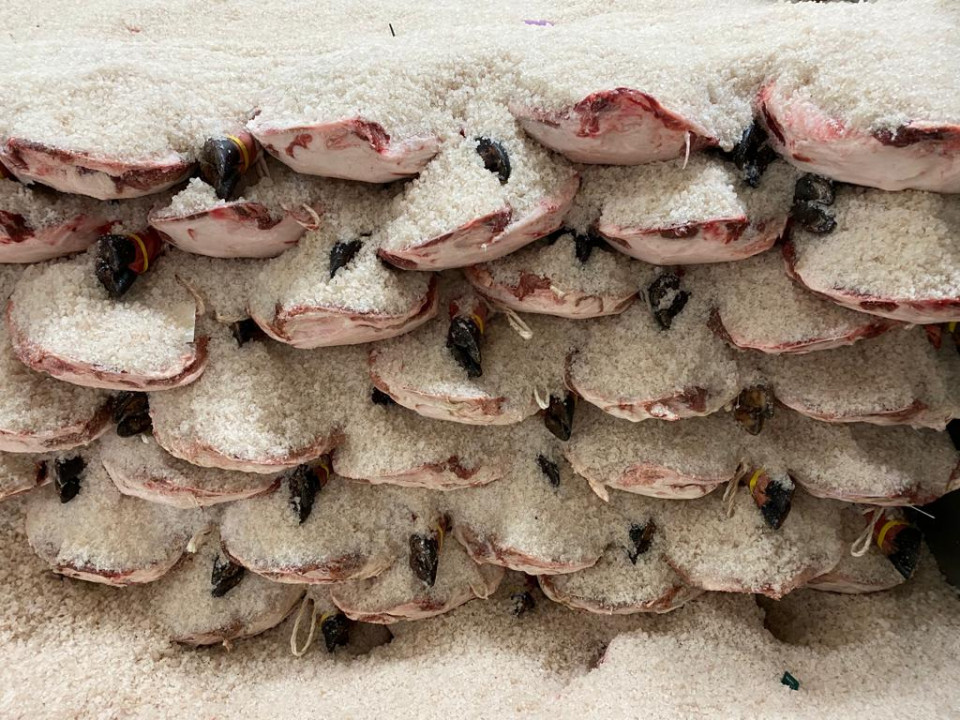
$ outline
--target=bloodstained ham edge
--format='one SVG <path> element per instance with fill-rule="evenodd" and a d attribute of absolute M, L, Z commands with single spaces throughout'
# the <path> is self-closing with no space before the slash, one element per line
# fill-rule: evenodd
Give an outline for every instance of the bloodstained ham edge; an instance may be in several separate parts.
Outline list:
<path fill-rule="evenodd" d="M 275 340 L 303 349 L 364 343 L 396 337 L 411 331 L 436 316 L 438 305 L 437 280 L 435 276 L 430 279 L 427 293 L 419 304 L 412 306 L 406 313 L 398 315 L 381 313 L 355 311 L 344 308 L 299 305 L 288 308 L 277 305 L 272 318 L 261 317 L 252 308 L 248 309 L 252 318 L 267 335 Z"/>
<path fill-rule="evenodd" d="M 812 293 L 854 311 L 913 324 L 927 324 L 960 321 L 960 297 L 943 299 L 931 299 L 923 300 L 878 296 L 863 292 L 815 283 L 802 276 L 796 268 L 796 249 L 793 243 L 789 241 L 783 245 L 782 250 L 788 273 L 792 279 Z"/>
<path fill-rule="evenodd" d="M 511 285 L 496 282 L 491 272 L 481 264 L 463 269 L 467 279 L 479 293 L 492 302 L 520 312 L 544 314 L 575 319 L 584 319 L 622 313 L 637 298 L 637 291 L 622 295 L 592 294 L 565 290 L 561 296 L 552 288 L 553 282 L 548 278 L 521 270 L 519 283 Z"/>
<path fill-rule="evenodd" d="M 810 100 L 786 96 L 773 80 L 760 89 L 756 103 L 774 148 L 793 165 L 804 171 L 819 174 L 841 181 L 891 191 L 914 189 L 945 193 L 960 193 L 960 125 L 916 120 L 893 131 L 864 131 L 849 127 L 841 118 L 832 117 Z"/>
<path fill-rule="evenodd" d="M 237 202 L 180 217 L 152 214 L 149 219 L 150 225 L 165 234 L 174 246 L 186 252 L 218 258 L 271 258 L 296 245 L 307 230 L 293 213 L 286 211 L 281 219 L 275 219 L 264 205 L 252 202 Z"/>
<path fill-rule="evenodd" d="M 533 575 L 570 573 L 595 565 L 601 554 L 583 554 L 575 559 L 562 560 L 555 558 L 539 557 L 502 543 L 494 534 L 484 534 L 473 529 L 462 521 L 454 527 L 454 535 L 474 561 L 481 564 L 492 564 Z M 575 550 L 567 554 L 572 558 Z"/>
<path fill-rule="evenodd" d="M 111 224 L 102 218 L 79 215 L 58 224 L 37 228 L 28 228 L 21 216 L 0 210 L 0 263 L 33 263 L 55 258 L 85 250 L 101 235 L 109 231 Z"/>
<path fill-rule="evenodd" d="M 542 199 L 532 211 L 516 220 L 509 206 L 472 220 L 456 229 L 430 239 L 424 243 L 406 248 L 381 248 L 377 253 L 384 259 L 400 268 L 411 270 L 439 270 L 463 267 L 500 258 L 519 249 L 559 228 L 579 188 L 581 178 L 575 174 L 566 180 L 554 194 Z"/>
<path fill-rule="evenodd" d="M 195 165 L 176 152 L 151 158 L 124 160 L 97 155 L 93 153 L 61 149 L 42 143 L 20 138 L 10 138 L 0 148 L 0 160 L 20 180 L 26 182 L 38 182 L 64 192 L 86 195 L 102 200 L 135 198 L 160 192 L 186 179 Z"/>
<path fill-rule="evenodd" d="M 246 126 L 269 154 L 299 173 L 375 183 L 385 183 L 417 175 L 439 150 L 441 141 L 434 135 L 413 136 L 395 141 L 380 124 L 357 117 L 322 123 L 308 124 L 285 124 L 256 117 Z"/>
<path fill-rule="evenodd" d="M 207 350 L 208 338 L 204 336 L 198 337 L 192 344 L 191 352 L 183 354 L 179 364 L 164 371 L 151 374 L 140 374 L 107 370 L 95 364 L 60 357 L 27 340 L 23 332 L 13 319 L 13 300 L 8 303 L 6 317 L 13 350 L 19 360 L 32 369 L 49 375 L 59 380 L 86 387 L 120 390 L 155 391 L 180 387 L 195 381 L 205 370 L 208 354 Z"/>
<path fill-rule="evenodd" d="M 786 217 L 750 223 L 746 217 L 720 218 L 665 228 L 647 228 L 617 225 L 600 221 L 597 228 L 608 244 L 627 255 L 656 265 L 675 265 L 728 262 L 745 259 L 770 249 L 783 233 L 787 223 Z"/>
<path fill-rule="evenodd" d="M 662 106 L 655 98 L 641 91 L 621 87 L 592 93 L 580 101 L 559 111 L 550 112 L 516 103 L 510 103 L 510 111 L 528 134 L 547 147 L 559 152 L 572 161 L 593 164 L 634 165 L 682 157 L 688 151 L 716 145 L 716 140 L 702 127 Z"/>
<path fill-rule="evenodd" d="M 689 586 L 680 582 L 672 586 L 659 597 L 649 601 L 606 603 L 601 599 L 567 592 L 557 585 L 557 580 L 563 580 L 554 576 L 541 575 L 537 579 L 545 595 L 551 600 L 576 610 L 585 610 L 594 614 L 613 615 L 643 613 L 665 613 L 676 609 L 703 593 L 702 589 Z"/>

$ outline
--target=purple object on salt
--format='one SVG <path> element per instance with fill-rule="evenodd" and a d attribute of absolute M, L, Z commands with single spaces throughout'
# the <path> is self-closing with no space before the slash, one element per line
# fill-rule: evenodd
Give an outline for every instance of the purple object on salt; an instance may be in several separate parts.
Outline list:
<path fill-rule="evenodd" d="M 553 22 L 546 20 L 523 20 L 524 24 L 530 25 L 541 26 L 553 26 L 554 24 Z"/>

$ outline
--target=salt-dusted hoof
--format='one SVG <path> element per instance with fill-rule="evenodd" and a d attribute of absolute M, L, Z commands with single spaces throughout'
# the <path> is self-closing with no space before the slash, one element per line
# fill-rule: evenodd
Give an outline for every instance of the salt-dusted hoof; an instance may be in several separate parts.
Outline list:
<path fill-rule="evenodd" d="M 509 108 L 526 132 L 547 147 L 561 153 L 574 162 L 625 165 L 640 164 L 681 157 L 688 151 L 717 144 L 701 126 L 663 107 L 653 96 L 628 88 L 617 88 L 592 93 L 578 103 L 559 111 L 546 111 L 513 103 Z"/>
<path fill-rule="evenodd" d="M 24 493 L 48 483 L 51 479 L 47 469 L 46 458 L 24 454 L 6 453 L 0 453 L 0 501 Z"/>
<path fill-rule="evenodd" d="M 658 265 L 677 265 L 726 262 L 744 259 L 769 250 L 783 233 L 787 222 L 786 218 L 751 224 L 746 217 L 721 219 L 667 228 L 649 228 L 625 227 L 601 221 L 597 228 L 611 246 L 631 257 Z"/>
<path fill-rule="evenodd" d="M 537 579 L 545 595 L 552 600 L 571 608 L 606 615 L 615 615 L 639 613 L 665 613 L 675 610 L 704 591 L 685 584 L 663 559 L 659 552 L 650 551 L 637 559 L 636 563 L 631 562 L 622 548 L 608 548 L 594 566 L 575 573 L 549 576 L 541 575 Z"/>
<path fill-rule="evenodd" d="M 277 489 L 280 484 L 280 477 L 247 472 L 234 472 L 199 467 L 180 460 L 167 453 L 151 438 L 144 436 L 122 438 L 113 433 L 107 433 L 99 444 L 102 464 L 121 493 L 154 502 L 181 508 L 196 508 L 255 497 Z"/>
<path fill-rule="evenodd" d="M 815 590 L 846 594 L 860 594 L 887 590 L 904 583 L 905 579 L 878 547 L 875 542 L 870 542 L 864 554 L 857 558 L 849 552 L 844 553 L 839 563 L 831 570 L 810 580 L 807 586 Z M 842 538 L 848 547 L 855 543 L 869 521 L 869 509 L 847 504 L 842 511 Z M 868 510 L 866 514 L 861 510 Z"/>
<path fill-rule="evenodd" d="M 484 248 L 493 247 L 496 240 L 511 223 L 512 211 L 508 206 L 497 211 L 472 220 L 451 231 L 431 239 L 421 244 L 407 248 L 380 248 L 377 253 L 385 260 L 398 267 L 409 270 L 437 270 L 464 266 L 476 263 L 486 257 Z M 504 251 L 501 255 L 516 249 L 526 243 L 522 242 Z"/>
<path fill-rule="evenodd" d="M 7 309 L 7 322 L 14 351 L 20 361 L 37 372 L 45 373 L 59 380 L 80 386 L 116 390 L 157 391 L 183 386 L 195 381 L 205 370 L 207 359 L 207 338 L 199 337 L 180 358 L 180 362 L 168 371 L 148 374 L 112 371 L 98 364 L 69 359 L 47 351 L 40 345 L 29 340 L 27 334 L 14 322 L 15 306 L 11 299 Z"/>
<path fill-rule="evenodd" d="M 156 586 L 150 602 L 153 611 L 173 641 L 194 646 L 218 644 L 256 635 L 277 625 L 295 608 L 305 592 L 304 587 L 270 582 L 252 573 L 242 573 L 238 581 L 216 585 L 212 582 L 215 566 L 226 567 L 227 562 L 220 553 L 218 532 L 213 532 L 194 555 L 188 554 L 180 565 Z"/>
<path fill-rule="evenodd" d="M 23 217 L 0 210 L 0 263 L 34 263 L 82 251 L 88 248 L 98 237 L 109 229 L 109 223 L 105 223 L 103 218 L 80 215 L 60 224 L 38 228 L 27 227 Z"/>
<path fill-rule="evenodd" d="M 509 207 L 471 221 L 452 231 L 431 239 L 425 243 L 409 248 L 379 249 L 379 255 L 389 262 L 404 269 L 427 270 L 438 270 L 468 266 L 500 258 L 519 249 L 559 228 L 563 218 L 571 206 L 580 184 L 579 175 L 573 175 L 553 195 L 540 201 L 535 209 L 523 217 L 515 218 Z"/>
<path fill-rule="evenodd" d="M 166 155 L 136 160 L 121 160 L 78 151 L 65 150 L 42 143 L 19 138 L 10 138 L 0 149 L 0 160 L 22 181 L 42 183 L 64 192 L 86 195 L 102 200 L 135 198 L 160 192 L 186 179 L 193 170 L 193 163 L 187 161 L 179 153 L 171 152 Z"/>
<path fill-rule="evenodd" d="M 808 290 L 851 310 L 912 324 L 932 324 L 960 320 L 960 298 L 919 300 L 878 296 L 854 290 L 816 282 L 804 277 L 797 269 L 796 251 L 792 243 L 788 241 L 783 246 L 782 250 L 788 273 L 798 283 Z"/>
<path fill-rule="evenodd" d="M 759 92 L 757 104 L 774 148 L 791 163 L 800 169 L 842 181 L 892 191 L 915 189 L 946 193 L 960 193 L 960 126 L 924 121 L 915 121 L 894 130 L 869 132 L 847 127 L 842 118 L 831 117 L 812 100 L 785 96 L 775 81 L 767 84 Z"/>
<path fill-rule="evenodd" d="M 755 593 L 778 599 L 835 567 L 849 547 L 841 538 L 841 505 L 813 498 L 801 492 L 794 496 L 789 521 L 777 530 L 769 528 L 748 492 L 740 492 L 735 496 L 732 516 L 728 516 L 725 502 L 717 495 L 677 506 L 667 503 L 661 514 L 663 532 L 665 536 L 664 557 L 681 578 L 690 585 L 713 591 Z"/>
<path fill-rule="evenodd" d="M 236 202 L 180 217 L 152 214 L 149 221 L 152 226 L 167 235 L 171 244 L 187 252 L 219 258 L 266 258 L 275 257 L 296 244 L 307 230 L 299 223 L 305 219 L 287 211 L 279 220 L 263 204 L 251 202 Z"/>
<path fill-rule="evenodd" d="M 148 583 L 161 577 L 177 564 L 194 532 L 203 524 L 199 513 L 174 509 L 123 496 L 118 492 L 102 467 L 95 451 L 84 455 L 86 466 L 80 474 L 79 492 L 64 502 L 52 484 L 32 495 L 27 508 L 26 531 L 31 548 L 57 573 L 68 577 L 115 586 Z"/>
<path fill-rule="evenodd" d="M 311 124 L 286 124 L 257 117 L 248 123 L 247 128 L 271 155 L 299 173 L 375 183 L 386 183 L 418 174 L 439 151 L 440 141 L 436 136 L 415 136 L 400 140 L 392 138 L 381 124 L 355 117 L 331 122 Z"/>
<path fill-rule="evenodd" d="M 436 316 L 438 304 L 437 280 L 432 276 L 427 291 L 420 302 L 403 314 L 367 313 L 341 308 L 300 306 L 288 308 L 277 307 L 272 318 L 261 317 L 254 308 L 250 308 L 252 317 L 268 336 L 276 340 L 302 349 L 366 343 L 396 337 L 417 328 Z"/>
<path fill-rule="evenodd" d="M 223 551 L 231 560 L 268 579 L 284 583 L 327 584 L 374 577 L 391 567 L 400 555 L 407 537 L 395 537 L 385 529 L 400 516 L 392 495 L 366 484 L 347 481 L 334 476 L 317 491 L 311 510 L 302 522 L 294 506 L 292 490 L 287 481 L 276 491 L 260 497 L 227 505 L 222 516 L 221 535 Z"/>
<path fill-rule="evenodd" d="M 466 277 L 481 295 L 493 302 L 520 312 L 545 314 L 574 319 L 584 319 L 621 313 L 626 309 L 637 296 L 636 292 L 619 295 L 591 294 L 575 291 L 565 291 L 561 294 L 552 288 L 552 283 L 548 278 L 525 272 L 521 273 L 518 283 L 510 285 L 497 283 L 490 271 L 481 264 L 463 269 Z"/>
<path fill-rule="evenodd" d="M 710 327 L 721 337 L 736 347 L 746 350 L 754 350 L 768 354 L 802 354 L 831 349 L 853 344 L 860 340 L 871 339 L 897 326 L 892 322 L 864 317 L 862 326 L 844 332 L 814 337 L 809 337 L 799 341 L 781 342 L 764 342 L 756 338 L 750 338 L 738 332 L 736 328 L 724 322 L 722 315 L 719 311 L 715 311 L 710 318 Z"/>
<path fill-rule="evenodd" d="M 504 543 L 496 535 L 484 534 L 462 522 L 454 528 L 454 535 L 464 547 L 471 558 L 478 563 L 496 565 L 532 575 L 549 575 L 575 572 L 591 566 L 598 560 L 596 554 L 585 551 L 573 553 L 566 557 L 554 557 L 550 558 L 525 552 L 521 549 Z"/>
<path fill-rule="evenodd" d="M 382 624 L 429 618 L 445 613 L 473 599 L 490 597 L 497 589 L 505 573 L 503 568 L 491 565 L 478 565 L 469 558 L 460 544 L 449 538 L 441 546 L 436 581 L 429 587 L 412 572 L 408 558 L 402 558 L 383 574 L 373 578 L 340 584 L 331 588 L 331 600 L 352 620 Z"/>

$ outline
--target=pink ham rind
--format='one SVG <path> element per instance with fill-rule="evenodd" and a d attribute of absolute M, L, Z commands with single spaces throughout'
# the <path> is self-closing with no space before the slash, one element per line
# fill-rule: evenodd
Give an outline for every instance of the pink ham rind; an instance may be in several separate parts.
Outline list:
<path fill-rule="evenodd" d="M 397 383 L 390 383 L 375 368 L 376 350 L 372 350 L 370 376 L 374 386 L 391 397 L 399 404 L 425 417 L 475 425 L 504 425 L 515 424 L 536 413 L 537 407 L 532 398 L 524 405 L 509 402 L 506 396 L 490 397 L 457 396 L 452 394 L 434 395 Z"/>
<path fill-rule="evenodd" d="M 741 260 L 769 250 L 783 233 L 787 222 L 786 217 L 752 223 L 745 217 L 733 218 L 724 218 L 666 228 L 645 228 L 621 226 L 600 221 L 598 230 L 611 246 L 631 257 L 659 265 L 677 265 L 726 262 Z"/>
<path fill-rule="evenodd" d="M 582 100 L 562 110 L 550 112 L 514 103 L 510 104 L 510 110 L 526 132 L 542 144 L 576 162 L 597 164 L 632 165 L 682 157 L 687 151 L 715 145 L 716 141 L 699 125 L 662 106 L 655 98 L 641 91 L 621 87 L 592 93 Z"/>
<path fill-rule="evenodd" d="M 804 586 L 812 579 L 824 573 L 824 568 L 820 567 L 810 566 L 795 574 L 790 580 L 779 583 L 775 586 L 767 584 L 754 585 L 749 583 L 742 582 L 733 577 L 721 579 L 706 580 L 702 578 L 699 583 L 693 581 L 692 575 L 672 559 L 667 556 L 667 562 L 682 579 L 689 584 L 709 591 L 760 594 L 778 600 L 794 590 Z"/>
<path fill-rule="evenodd" d="M 563 184 L 554 195 L 544 198 L 528 215 L 514 219 L 512 210 L 507 207 L 471 221 L 452 231 L 431 239 L 424 243 L 410 248 L 392 249 L 381 248 L 378 254 L 387 261 L 403 269 L 422 270 L 439 270 L 463 267 L 500 258 L 519 249 L 559 228 L 579 188 L 580 178 L 575 174 Z"/>
<path fill-rule="evenodd" d="M 60 149 L 43 143 L 11 137 L 0 149 L 0 159 L 21 181 L 38 182 L 64 192 L 86 195 L 102 200 L 135 198 L 160 192 L 186 179 L 193 170 L 193 164 L 176 152 L 152 158 L 127 160 L 98 156 L 92 153 Z"/>
<path fill-rule="evenodd" d="M 812 101 L 794 97 L 786 97 L 774 80 L 762 87 L 756 100 L 759 111 L 775 149 L 793 165 L 805 171 L 827 176 L 840 181 L 892 191 L 915 189 L 946 193 L 960 193 L 960 125 L 920 121 L 914 121 L 894 131 L 879 131 L 869 132 L 848 127 L 842 119 L 830 116 Z"/>
<path fill-rule="evenodd" d="M 491 466 L 466 467 L 456 455 L 443 462 L 424 463 L 404 471 L 388 472 L 373 475 L 369 472 L 357 473 L 337 461 L 336 454 L 333 460 L 335 471 L 338 475 L 346 478 L 365 481 L 374 484 L 386 484 L 436 490 L 450 490 L 482 486 L 499 479 L 503 473 L 499 468 Z"/>
<path fill-rule="evenodd" d="M 545 575 L 569 573 L 590 567 L 596 563 L 600 554 L 583 554 L 579 557 L 562 560 L 557 558 L 538 557 L 500 542 L 498 538 L 478 532 L 461 522 L 454 529 L 454 535 L 466 550 L 469 556 L 477 563 L 495 565 L 533 575 Z"/>
<path fill-rule="evenodd" d="M 366 343 L 396 337 L 411 331 L 436 316 L 438 304 L 437 280 L 432 277 L 427 292 L 420 304 L 411 307 L 406 313 L 395 315 L 383 313 L 359 312 L 348 309 L 299 306 L 288 308 L 276 307 L 272 318 L 261 317 L 251 308 L 251 317 L 264 332 L 273 339 L 302 349 Z"/>
<path fill-rule="evenodd" d="M 930 415 L 929 407 L 918 399 L 903 407 L 888 409 L 878 409 L 872 412 L 827 413 L 808 406 L 802 399 L 794 397 L 781 390 L 777 390 L 777 401 L 789 408 L 801 414 L 824 422 L 839 423 L 862 422 L 878 425 L 912 425 L 942 429 L 950 418 Z"/>
<path fill-rule="evenodd" d="M 33 370 L 47 374 L 59 380 L 86 387 L 119 390 L 154 391 L 184 386 L 196 380 L 204 372 L 208 357 L 206 337 L 197 338 L 192 345 L 191 351 L 182 355 L 180 363 L 166 371 L 149 375 L 112 371 L 93 364 L 60 357 L 48 352 L 38 345 L 27 340 L 23 332 L 13 320 L 13 300 L 8 303 L 6 316 L 12 347 L 18 359 Z"/>
<path fill-rule="evenodd" d="M 566 592 L 557 587 L 556 579 L 552 576 L 541 575 L 537 579 L 545 595 L 551 600 L 576 610 L 585 610 L 594 614 L 613 615 L 644 613 L 665 613 L 676 609 L 703 593 L 702 589 L 679 583 L 673 586 L 661 596 L 653 600 L 642 602 L 609 604 L 597 599 Z"/>
<path fill-rule="evenodd" d="M 18 478 L 14 483 L 10 483 L 6 485 L 0 485 L 0 501 L 21 495 L 32 490 L 43 486 L 49 483 L 51 479 L 46 469 L 45 463 L 39 461 L 36 462 L 34 471 L 28 475 L 24 475 Z"/>
<path fill-rule="evenodd" d="M 464 272 L 467 279 L 479 293 L 492 302 L 520 312 L 544 314 L 575 319 L 583 319 L 618 314 L 626 309 L 637 296 L 637 292 L 621 295 L 590 294 L 576 291 L 566 291 L 561 295 L 551 288 L 552 282 L 547 278 L 522 271 L 517 285 L 498 284 L 492 274 L 482 265 L 465 268 Z"/>
<path fill-rule="evenodd" d="M 226 557 L 263 577 L 276 582 L 299 584 L 329 584 L 373 577 L 385 571 L 393 563 L 394 559 L 385 555 L 374 555 L 364 556 L 356 554 L 345 555 L 325 562 L 299 565 L 279 565 L 273 566 L 251 558 L 245 559 L 231 552 L 228 541 L 224 540 L 222 547 Z"/>
<path fill-rule="evenodd" d="M 121 467 L 112 463 L 105 454 L 102 459 L 104 467 L 119 491 L 125 495 L 139 498 L 148 501 L 184 509 L 201 507 L 257 497 L 274 491 L 279 487 L 281 480 L 249 473 L 251 479 L 247 481 L 245 487 L 232 491 L 223 490 L 214 492 L 202 488 L 188 487 L 170 482 L 159 476 L 154 476 L 147 472 L 128 474 Z"/>
<path fill-rule="evenodd" d="M 271 258 L 296 245 L 307 230 L 293 213 L 285 212 L 281 219 L 274 218 L 266 207 L 259 203 L 247 202 L 238 202 L 181 217 L 152 214 L 149 220 L 150 225 L 165 234 L 172 245 L 186 252 L 218 258 Z"/>
<path fill-rule="evenodd" d="M 933 482 L 929 484 L 916 483 L 904 491 L 896 494 L 874 495 L 845 491 L 840 488 L 826 487 L 806 479 L 801 475 L 790 476 L 811 495 L 822 498 L 839 500 L 844 502 L 886 507 L 921 506 L 933 502 L 943 496 L 960 488 L 960 462 L 957 463 L 944 486 L 936 487 L 937 478 L 924 478 Z"/>
<path fill-rule="evenodd" d="M 91 418 L 83 419 L 55 430 L 41 433 L 16 433 L 0 430 L 0 451 L 20 453 L 41 453 L 68 449 L 89 444 L 106 432 L 111 422 L 111 412 L 108 404 L 104 403 Z"/>
<path fill-rule="evenodd" d="M 60 224 L 38 228 L 27 227 L 22 216 L 0 211 L 0 263 L 35 263 L 86 250 L 102 234 L 109 231 L 110 224 L 101 217 L 92 217 L 81 214 Z"/>
<path fill-rule="evenodd" d="M 375 183 L 385 183 L 417 175 L 439 150 L 441 141 L 433 135 L 412 136 L 401 140 L 393 139 L 380 124 L 356 117 L 331 122 L 310 124 L 284 124 L 254 119 L 246 126 L 269 154 L 299 173 Z"/>
<path fill-rule="evenodd" d="M 610 488 L 662 499 L 695 499 L 705 496 L 730 480 L 734 476 L 713 478 L 688 475 L 668 467 L 651 463 L 637 463 L 626 468 L 615 478 L 597 478 L 578 458 L 577 453 L 568 451 L 564 455 L 578 474 L 586 478 L 591 485 L 603 485 Z"/>
<path fill-rule="evenodd" d="M 807 583 L 806 587 L 813 590 L 846 594 L 861 594 L 885 591 L 897 586 L 903 582 L 893 578 L 886 582 L 869 582 L 853 575 L 834 570 L 812 579 Z"/>
<path fill-rule="evenodd" d="M 282 455 L 248 459 L 228 455 L 206 443 L 169 435 L 159 428 L 154 427 L 154 436 L 158 444 L 171 455 L 199 466 L 254 473 L 270 474 L 296 467 L 301 464 L 315 460 L 332 451 L 342 440 L 342 432 L 337 429 L 306 446 Z"/>
<path fill-rule="evenodd" d="M 248 622 L 237 621 L 228 625 L 209 631 L 176 635 L 171 638 L 174 642 L 194 646 L 213 645 L 251 637 L 262 633 L 278 625 L 290 614 L 300 601 L 302 595 L 293 594 L 288 599 Z"/>
<path fill-rule="evenodd" d="M 722 338 L 735 347 L 747 350 L 754 350 L 768 354 L 802 354 L 831 349 L 853 344 L 858 341 L 872 338 L 897 327 L 897 323 L 865 317 L 861 326 L 845 333 L 810 337 L 798 341 L 784 342 L 765 342 L 754 339 L 748 339 L 740 335 L 734 330 L 725 325 L 720 311 L 714 311 L 710 321 L 710 327 Z"/>
<path fill-rule="evenodd" d="M 796 269 L 796 252 L 793 244 L 788 241 L 782 249 L 787 271 L 791 278 L 806 289 L 817 295 L 849 309 L 871 315 L 912 324 L 930 324 L 956 321 L 960 320 L 960 298 L 936 299 L 921 300 L 878 296 L 850 289 L 831 287 L 813 283 L 803 277 Z"/>

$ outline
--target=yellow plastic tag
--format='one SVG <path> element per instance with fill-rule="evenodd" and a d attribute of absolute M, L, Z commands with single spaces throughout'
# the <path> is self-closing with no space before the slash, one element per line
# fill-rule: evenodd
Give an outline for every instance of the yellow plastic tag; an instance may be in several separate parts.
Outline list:
<path fill-rule="evenodd" d="M 761 467 L 753 473 L 750 479 L 749 484 L 749 488 L 752 494 L 759 479 L 763 475 L 764 471 Z"/>
<path fill-rule="evenodd" d="M 226 137 L 236 145 L 242 154 L 243 162 L 241 172 L 245 172 L 249 169 L 250 163 L 250 157 L 246 145 L 237 137 L 233 135 L 227 135 Z"/>

